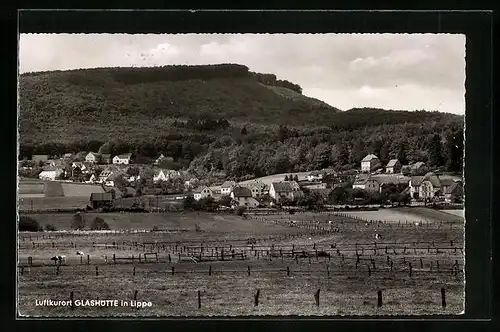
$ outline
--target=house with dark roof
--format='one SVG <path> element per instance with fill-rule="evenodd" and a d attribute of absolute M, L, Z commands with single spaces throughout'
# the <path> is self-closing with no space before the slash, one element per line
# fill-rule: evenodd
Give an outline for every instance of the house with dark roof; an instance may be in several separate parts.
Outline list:
<path fill-rule="evenodd" d="M 112 203 L 112 194 L 110 193 L 91 193 L 90 198 L 90 205 L 91 205 L 93 209 L 97 209 L 105 207 L 111 207 Z"/>
<path fill-rule="evenodd" d="M 409 184 L 410 190 L 410 194 L 412 198 L 431 199 L 442 196 L 444 196 L 446 191 L 452 186 L 454 181 L 450 178 L 445 177 L 441 178 L 437 175 L 432 172 L 428 172 L 423 176 L 411 176 Z"/>
<path fill-rule="evenodd" d="M 447 187 L 444 193 L 445 199 L 446 202 L 451 203 L 461 203 L 463 200 L 463 185 L 462 181 L 454 181 L 451 185 Z"/>
<path fill-rule="evenodd" d="M 246 187 L 250 189 L 251 192 L 253 197 L 261 197 L 265 195 L 268 195 L 270 190 L 270 186 L 261 181 L 257 180 L 254 180 L 246 185 Z"/>
<path fill-rule="evenodd" d="M 89 152 L 85 157 L 85 161 L 89 163 L 98 163 L 100 160 L 100 155 L 98 153 L 94 152 Z"/>
<path fill-rule="evenodd" d="M 242 187 L 238 186 L 233 188 L 230 194 L 231 198 L 238 202 L 238 206 L 255 207 L 256 207 L 260 204 L 259 203 L 256 199 L 252 197 L 252 193 L 250 189 L 246 187 Z"/>
<path fill-rule="evenodd" d="M 362 159 L 361 164 L 361 171 L 364 172 L 370 172 L 374 170 L 379 166 L 380 166 L 380 162 L 378 157 L 372 154 L 370 154 L 368 155 Z"/>
<path fill-rule="evenodd" d="M 300 187 L 296 181 L 285 181 L 283 182 L 273 182 L 270 187 L 269 195 L 277 201 L 275 202 L 279 202 L 283 199 L 295 200 L 304 196 L 304 194 Z"/>
<path fill-rule="evenodd" d="M 411 174 L 414 175 L 422 175 L 426 173 L 427 172 L 427 168 L 424 162 L 415 162 L 410 166 Z"/>
<path fill-rule="evenodd" d="M 401 171 L 401 164 L 398 159 L 391 159 L 386 166 L 386 173 L 387 173 L 391 174 L 398 173 Z"/>
<path fill-rule="evenodd" d="M 361 177 L 359 177 L 353 184 L 353 189 L 357 189 L 364 190 L 370 192 L 379 192 L 380 190 L 380 185 L 378 181 L 370 176 L 367 177 L 365 176 Z"/>

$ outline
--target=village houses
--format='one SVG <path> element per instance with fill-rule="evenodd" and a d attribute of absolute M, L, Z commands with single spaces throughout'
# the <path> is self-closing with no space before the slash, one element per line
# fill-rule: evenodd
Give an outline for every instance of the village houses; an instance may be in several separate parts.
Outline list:
<path fill-rule="evenodd" d="M 283 182 L 273 182 L 270 187 L 269 195 L 279 203 L 283 199 L 295 200 L 304 196 L 304 194 L 300 188 L 300 187 L 296 181 L 287 181 Z"/>
<path fill-rule="evenodd" d="M 247 186 L 250 190 L 252 194 L 253 197 L 261 197 L 269 194 L 270 186 L 261 181 L 255 180 L 247 184 Z"/>
<path fill-rule="evenodd" d="M 213 196 L 212 190 L 207 186 L 203 186 L 198 188 L 193 191 L 195 201 L 196 200 L 200 200 L 200 199 L 209 197 Z"/>
<path fill-rule="evenodd" d="M 373 155 L 374 154 L 370 154 L 368 155 L 362 159 L 361 164 L 361 171 L 364 172 L 370 172 L 374 170 L 379 166 L 380 166 L 380 162 L 377 156 Z"/>
<path fill-rule="evenodd" d="M 113 164 L 130 164 L 131 162 L 132 154 L 130 153 L 128 153 L 126 154 L 115 155 L 117 156 L 113 157 L 113 161 L 112 159 Z"/>
<path fill-rule="evenodd" d="M 386 170 L 385 168 L 386 173 L 391 174 L 399 173 L 401 170 L 401 164 L 398 159 L 391 159 L 386 166 Z"/>
<path fill-rule="evenodd" d="M 369 176 L 370 177 L 362 177 L 356 180 L 353 185 L 353 189 L 357 189 L 364 190 L 368 192 L 374 192 L 372 193 L 379 192 L 380 190 L 380 186 L 379 182 L 375 179 Z"/>
<path fill-rule="evenodd" d="M 449 198 L 451 201 L 452 192 L 454 192 L 456 196 L 460 196 L 460 188 L 456 188 L 462 186 L 462 182 L 458 179 L 455 179 L 450 177 L 438 176 L 431 172 L 430 172 L 422 176 L 412 176 L 409 182 L 410 196 L 415 199 L 433 199 L 436 197 L 442 196 L 446 198 L 446 193 L 449 193 Z"/>
<path fill-rule="evenodd" d="M 251 208 L 254 208 L 259 206 L 259 202 L 254 198 L 253 199 L 252 194 L 249 188 L 245 187 L 241 187 L 237 186 L 239 187 L 234 187 L 230 194 L 231 198 L 235 200 L 238 204 L 238 206 L 243 206 Z"/>
<path fill-rule="evenodd" d="M 98 163 L 100 157 L 98 153 L 93 152 L 89 152 L 85 157 L 85 161 L 91 163 Z"/>
<path fill-rule="evenodd" d="M 221 186 L 221 195 L 230 195 L 233 189 L 236 185 L 236 182 L 232 181 L 225 181 Z"/>

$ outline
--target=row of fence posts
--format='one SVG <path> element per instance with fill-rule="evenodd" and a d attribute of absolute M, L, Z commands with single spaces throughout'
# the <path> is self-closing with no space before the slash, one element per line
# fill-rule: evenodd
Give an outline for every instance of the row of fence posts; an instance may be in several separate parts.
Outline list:
<path fill-rule="evenodd" d="M 444 310 L 447 306 L 446 299 L 446 292 L 444 287 L 440 289 L 441 297 L 441 305 Z M 383 306 L 383 299 L 382 290 L 377 290 L 377 307 L 379 308 Z M 316 306 L 319 307 L 320 305 L 320 289 L 316 289 L 318 290 L 314 294 L 314 298 Z M 260 289 L 258 289 L 254 295 L 254 306 L 259 306 Z M 197 289 L 197 305 L 198 309 L 201 309 L 201 291 Z M 74 291 L 70 291 L 71 310 L 74 310 L 75 307 L 74 302 Z M 133 299 L 137 302 L 138 294 L 138 290 L 134 291 Z"/>

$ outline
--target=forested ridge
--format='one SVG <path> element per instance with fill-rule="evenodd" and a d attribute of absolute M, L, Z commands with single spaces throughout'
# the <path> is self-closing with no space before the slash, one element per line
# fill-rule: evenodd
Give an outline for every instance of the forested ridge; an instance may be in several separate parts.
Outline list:
<path fill-rule="evenodd" d="M 104 68 L 23 74 L 20 78 L 20 128 L 21 158 L 36 153 L 60 154 L 65 152 L 94 151 L 113 153 L 132 152 L 144 159 L 153 158 L 161 153 L 174 157 L 177 167 L 187 168 L 199 176 L 222 174 L 235 179 L 278 173 L 310 170 L 333 166 L 339 168 L 356 166 L 368 152 L 376 153 L 384 163 L 395 156 L 405 162 L 422 161 L 454 171 L 462 170 L 463 117 L 439 112 L 413 111 L 396 111 L 366 108 L 341 111 L 321 101 L 302 95 L 302 88 L 294 83 L 277 79 L 275 75 L 250 72 L 246 66 L 228 64 L 205 66 L 169 66 L 153 68 Z"/>

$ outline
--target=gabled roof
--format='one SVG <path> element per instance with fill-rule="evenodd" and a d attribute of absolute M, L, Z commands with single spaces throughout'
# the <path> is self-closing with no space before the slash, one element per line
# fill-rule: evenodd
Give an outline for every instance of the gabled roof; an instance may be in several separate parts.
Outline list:
<path fill-rule="evenodd" d="M 106 159 L 111 157 L 111 154 L 101 154 L 101 157 Z"/>
<path fill-rule="evenodd" d="M 117 155 L 113 158 L 118 157 L 120 159 L 130 159 L 132 155 L 132 153 L 125 153 L 127 154 L 123 154 Z"/>
<path fill-rule="evenodd" d="M 461 194 L 463 190 L 463 188 L 461 182 L 455 182 L 449 186 L 445 192 L 445 194 Z"/>
<path fill-rule="evenodd" d="M 225 181 L 221 186 L 221 188 L 231 188 L 235 186 L 236 184 L 236 182 L 234 181 Z"/>
<path fill-rule="evenodd" d="M 284 182 L 273 182 L 272 185 L 274 188 L 275 192 L 291 192 L 295 190 L 300 190 L 300 187 L 296 181 L 288 181 Z"/>
<path fill-rule="evenodd" d="M 261 181 L 255 180 L 245 185 L 249 188 L 252 189 L 265 190 L 269 190 L 269 186 L 263 182 Z"/>
<path fill-rule="evenodd" d="M 378 157 L 372 154 L 370 154 L 368 155 L 362 159 L 362 162 L 372 161 L 370 160 L 374 159 L 378 159 Z"/>
<path fill-rule="evenodd" d="M 388 163 L 386 167 L 393 167 L 398 163 L 398 159 L 391 159 Z"/>
<path fill-rule="evenodd" d="M 439 177 L 433 173 L 432 172 L 428 172 L 424 177 L 422 181 L 427 181 L 431 182 L 431 184 L 435 187 L 441 187 L 441 183 Z"/>
<path fill-rule="evenodd" d="M 65 153 L 63 156 L 63 157 L 68 158 L 73 156 L 73 154 L 71 153 Z"/>
<path fill-rule="evenodd" d="M 324 173 L 321 171 L 316 170 L 311 172 L 307 175 L 314 176 L 322 175 Z"/>
<path fill-rule="evenodd" d="M 91 201 L 111 201 L 112 199 L 112 197 L 111 193 L 91 193 L 90 198 Z"/>
<path fill-rule="evenodd" d="M 411 176 L 410 180 L 413 187 L 414 186 L 419 186 L 421 183 L 424 177 L 422 176 Z"/>
<path fill-rule="evenodd" d="M 252 193 L 251 193 L 250 189 L 249 189 L 245 187 L 237 187 L 233 189 L 233 195 L 236 197 L 252 197 Z"/>
<path fill-rule="evenodd" d="M 411 165 L 411 169 L 414 170 L 419 168 L 425 165 L 424 162 L 417 162 Z"/>
<path fill-rule="evenodd" d="M 194 189 L 193 188 L 193 193 L 201 193 L 204 189 L 208 189 L 211 193 L 212 190 L 209 187 L 205 186 L 200 186 L 202 187 L 198 187 Z"/>

